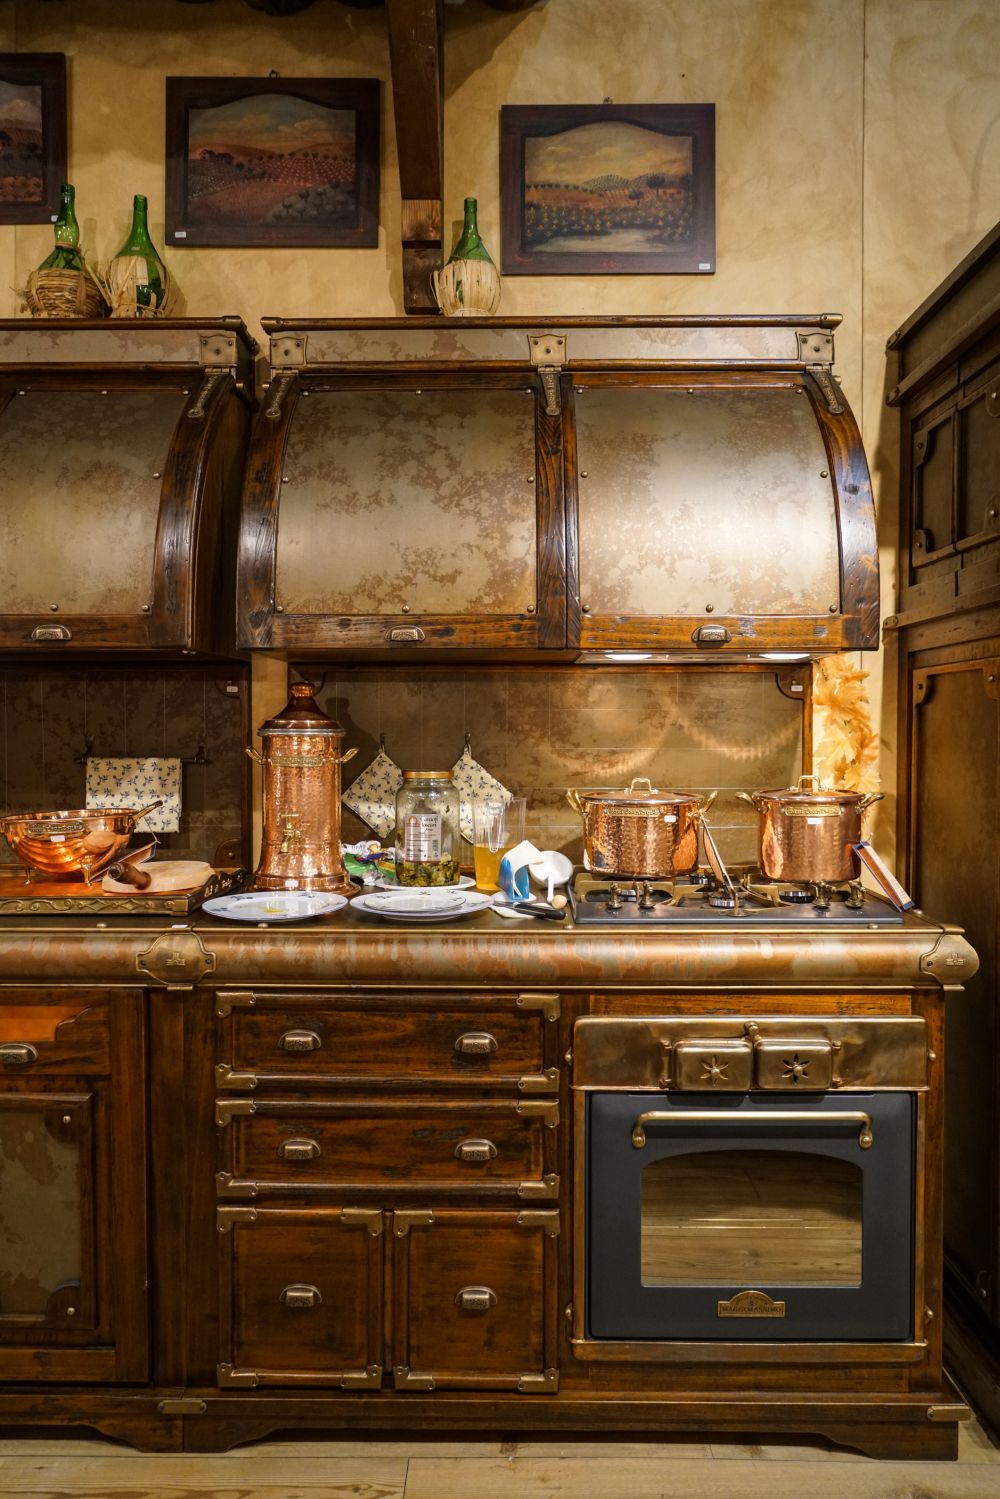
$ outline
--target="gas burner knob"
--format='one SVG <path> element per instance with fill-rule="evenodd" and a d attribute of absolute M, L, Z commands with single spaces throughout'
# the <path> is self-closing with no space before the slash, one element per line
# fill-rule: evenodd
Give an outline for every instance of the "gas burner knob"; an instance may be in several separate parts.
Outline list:
<path fill-rule="evenodd" d="M 713 909 L 726 910 L 735 910 L 737 905 L 736 895 L 726 890 L 718 890 L 709 894 L 707 898 L 707 905 Z"/>
<path fill-rule="evenodd" d="M 622 908 L 623 902 L 620 888 L 617 883 L 611 882 L 609 895 L 606 907 L 608 911 L 618 911 Z"/>
<path fill-rule="evenodd" d="M 713 883 L 712 878 L 707 872 L 700 870 L 695 870 L 686 877 L 686 883 L 697 889 L 703 889 Z"/>
<path fill-rule="evenodd" d="M 655 905 L 654 893 L 651 886 L 637 882 L 636 886 L 637 900 L 639 909 L 645 911 L 650 911 L 654 909 Z"/>
<path fill-rule="evenodd" d="M 782 891 L 778 894 L 780 902 L 792 905 L 799 905 L 813 903 L 815 897 L 813 892 L 810 888 L 797 887 Z"/>

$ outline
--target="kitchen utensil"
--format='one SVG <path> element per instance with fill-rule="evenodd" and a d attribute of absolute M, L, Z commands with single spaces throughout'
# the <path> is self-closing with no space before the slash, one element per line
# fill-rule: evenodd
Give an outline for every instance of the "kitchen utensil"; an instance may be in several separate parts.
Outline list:
<path fill-rule="evenodd" d="M 355 896 L 351 903 L 352 910 L 394 921 L 405 922 L 435 922 L 473 915 L 490 908 L 491 896 L 472 890 L 459 890 L 453 887 L 438 888 L 416 888 L 369 892 Z"/>
<path fill-rule="evenodd" d="M 146 894 L 163 894 L 180 891 L 196 890 L 204 885 L 214 874 L 213 868 L 208 862 L 193 860 L 163 860 L 132 867 L 132 872 L 146 875 L 149 881 L 143 888 Z M 115 865 L 103 876 L 102 890 L 115 894 L 134 893 L 137 887 L 119 878 L 114 872 L 119 866 Z"/>
<path fill-rule="evenodd" d="M 865 794 L 849 790 L 823 789 L 812 775 L 801 775 L 796 786 L 775 791 L 737 792 L 737 796 L 755 807 L 758 813 L 758 855 L 761 871 L 771 879 L 790 882 L 840 883 L 856 878 L 857 868 L 854 846 L 862 841 L 862 813 L 868 806 L 882 798 L 882 793 Z"/>
<path fill-rule="evenodd" d="M 567 790 L 567 799 L 583 820 L 584 862 L 588 870 L 623 878 L 661 877 L 694 871 L 698 864 L 698 822 L 715 800 L 716 792 L 704 797 L 694 794 L 657 791 L 646 778 L 636 778 L 623 790 Z"/>
<path fill-rule="evenodd" d="M 494 893 L 500 886 L 499 873 L 501 859 L 524 838 L 526 799 L 522 797 L 501 798 L 493 797 L 475 800 L 472 809 L 474 836 L 473 841 L 474 861 L 477 889 Z"/>
<path fill-rule="evenodd" d="M 351 895 L 355 888 L 345 872 L 340 847 L 340 767 L 357 752 L 353 749 L 339 753 L 345 730 L 321 710 L 314 700 L 312 684 L 305 681 L 293 684 L 287 706 L 259 729 L 264 752 L 248 749 L 247 753 L 263 767 L 263 836 L 261 854 L 250 888 L 261 890 L 319 890 Z"/>
<path fill-rule="evenodd" d="M 886 897 L 898 911 L 913 910 L 914 902 L 908 893 L 896 879 L 892 872 L 870 844 L 866 842 L 855 844 L 855 851 L 860 861 L 872 876 Z"/>
<path fill-rule="evenodd" d="M 82 809 L 67 811 L 38 811 L 10 815 L 0 818 L 0 830 L 15 854 L 23 863 L 49 876 L 81 874 L 89 885 L 94 876 L 112 863 L 125 847 L 138 821 L 161 805 L 158 800 L 141 809 Z"/>
<path fill-rule="evenodd" d="M 567 913 L 565 907 L 557 908 L 545 902 L 533 899 L 510 904 L 505 896 L 500 893 L 493 898 L 493 909 L 499 915 L 507 917 L 536 917 L 558 922 L 564 921 Z"/>
<path fill-rule="evenodd" d="M 248 892 L 217 897 L 204 902 L 202 910 L 207 914 L 231 920 L 259 923 L 272 923 L 302 921 L 330 914 L 344 907 L 347 903 L 346 897 L 333 892 L 319 891 L 284 891 Z"/>

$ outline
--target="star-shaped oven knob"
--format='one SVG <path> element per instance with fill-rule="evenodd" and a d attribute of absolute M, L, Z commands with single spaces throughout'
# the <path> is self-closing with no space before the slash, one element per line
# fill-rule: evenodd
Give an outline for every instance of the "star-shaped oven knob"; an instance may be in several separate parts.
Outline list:
<path fill-rule="evenodd" d="M 712 1055 L 704 1061 L 701 1080 L 713 1086 L 728 1080 L 728 1061 L 724 1060 L 720 1062 L 716 1056 Z"/>
<path fill-rule="evenodd" d="M 800 1080 L 808 1079 L 808 1072 L 809 1062 L 801 1060 L 796 1052 L 791 1058 L 784 1058 L 784 1064 L 785 1070 L 783 1074 L 783 1079 L 796 1085 Z"/>

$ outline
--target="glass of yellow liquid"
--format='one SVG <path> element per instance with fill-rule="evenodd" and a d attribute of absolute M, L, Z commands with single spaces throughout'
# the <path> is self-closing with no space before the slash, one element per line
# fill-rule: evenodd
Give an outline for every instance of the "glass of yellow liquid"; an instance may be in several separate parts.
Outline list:
<path fill-rule="evenodd" d="M 477 889 L 484 892 L 496 892 L 499 888 L 499 868 L 503 855 L 524 839 L 526 799 L 516 797 L 505 802 L 497 798 L 473 802 L 474 840 L 474 864 Z"/>

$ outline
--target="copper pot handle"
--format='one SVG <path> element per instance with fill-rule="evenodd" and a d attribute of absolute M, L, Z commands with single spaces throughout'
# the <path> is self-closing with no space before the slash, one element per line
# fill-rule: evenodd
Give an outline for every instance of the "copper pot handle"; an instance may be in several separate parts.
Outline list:
<path fill-rule="evenodd" d="M 246 747 L 245 752 L 256 764 L 263 765 L 263 758 L 259 752 L 253 747 Z"/>
<path fill-rule="evenodd" d="M 735 794 L 736 798 L 749 804 L 755 808 L 755 810 L 759 810 L 756 794 L 742 790 L 738 790 Z"/>
<path fill-rule="evenodd" d="M 716 800 L 719 794 L 718 790 L 714 790 L 707 795 L 704 799 L 698 798 L 699 802 L 697 816 L 703 818 L 710 809 Z"/>
<path fill-rule="evenodd" d="M 642 795 L 649 796 L 655 795 L 656 791 L 651 782 L 647 777 L 635 777 L 627 788 L 624 788 L 623 794 L 628 795 L 636 794 L 636 787 L 641 786 L 646 788 L 644 792 L 638 793 Z"/>
<path fill-rule="evenodd" d="M 140 810 L 134 813 L 133 822 L 137 822 L 163 805 L 163 799 L 158 799 Z"/>
<path fill-rule="evenodd" d="M 344 754 L 337 758 L 336 763 L 339 765 L 343 765 L 353 758 L 358 752 L 357 747 L 351 747 Z"/>
<path fill-rule="evenodd" d="M 884 799 L 885 793 L 878 792 L 868 794 L 862 798 L 859 804 L 859 812 L 862 812 L 874 803 Z"/>
<path fill-rule="evenodd" d="M 574 789 L 567 789 L 565 794 L 568 802 L 575 812 L 582 816 L 584 815 L 584 807 L 578 791 Z"/>

